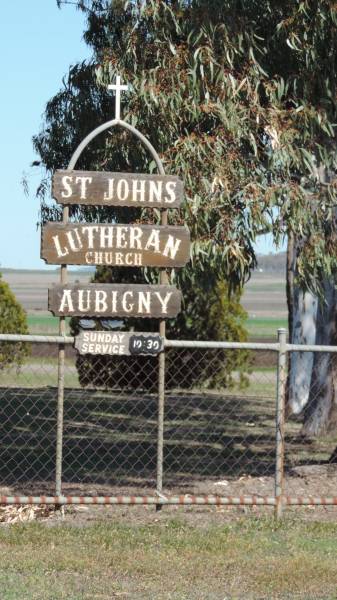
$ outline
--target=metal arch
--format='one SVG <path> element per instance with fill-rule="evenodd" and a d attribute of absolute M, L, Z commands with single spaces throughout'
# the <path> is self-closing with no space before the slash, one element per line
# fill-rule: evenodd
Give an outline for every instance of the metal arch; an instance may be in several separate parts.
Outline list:
<path fill-rule="evenodd" d="M 108 129 L 119 125 L 133 134 L 141 141 L 151 154 L 157 166 L 160 175 L 166 175 L 162 162 L 153 146 L 146 137 L 135 128 L 124 121 L 116 118 L 94 129 L 91 133 L 87 135 L 77 148 L 72 156 L 68 166 L 68 170 L 74 170 L 77 162 L 83 151 L 92 140 L 98 135 Z M 157 494 L 161 495 L 163 484 L 163 440 L 164 418 L 165 384 L 165 352 L 159 353 L 158 398 L 158 413 L 157 458 L 156 489 Z M 65 359 L 64 344 L 60 344 L 59 349 L 59 359 L 57 419 L 56 479 L 56 495 L 61 496 L 62 477 L 63 410 L 64 398 L 64 377 Z M 67 265 L 61 265 L 61 284 L 67 284 Z M 164 285 L 168 283 L 168 277 L 165 269 L 160 269 L 160 283 Z M 162 319 L 159 326 L 159 332 L 162 338 L 166 338 L 166 323 Z M 66 224 L 69 220 L 69 206 L 65 205 L 63 208 L 63 223 Z M 65 337 L 65 318 L 61 316 L 59 332 L 60 336 Z M 167 226 L 167 208 L 161 211 L 161 226 Z M 161 509 L 161 504 L 157 505 L 157 509 Z"/>
<path fill-rule="evenodd" d="M 68 169 L 71 170 L 75 169 L 76 164 L 82 153 L 89 143 L 98 135 L 108 129 L 119 125 L 133 134 L 143 143 L 150 152 L 155 161 L 160 175 L 165 175 L 165 171 L 161 159 L 152 145 L 146 137 L 137 129 L 123 120 L 114 119 L 99 126 L 86 136 L 79 145 L 73 154 L 68 165 Z"/>

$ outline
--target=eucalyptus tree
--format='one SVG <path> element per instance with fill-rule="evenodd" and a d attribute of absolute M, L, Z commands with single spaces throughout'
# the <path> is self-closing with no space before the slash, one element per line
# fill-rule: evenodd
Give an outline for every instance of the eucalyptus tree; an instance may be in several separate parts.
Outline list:
<path fill-rule="evenodd" d="M 92 62 L 72 67 L 62 89 L 47 105 L 45 128 L 35 139 L 35 145 L 48 172 L 57 166 L 65 166 L 72 150 L 83 135 L 95 125 L 111 115 L 111 99 L 107 96 L 106 88 L 118 72 L 132 87 L 124 107 L 125 118 L 142 131 L 159 151 L 167 171 L 184 177 L 187 199 L 180 213 L 170 218 L 176 222 L 189 224 L 193 241 L 191 266 L 175 273 L 174 277 L 186 291 L 196 286 L 206 295 L 219 279 L 225 279 L 233 290 L 240 288 L 256 264 L 253 242 L 260 233 L 271 232 L 277 244 L 286 236 L 290 239 L 288 290 L 291 338 L 301 342 L 308 297 L 315 296 L 312 305 L 324 331 L 328 304 L 323 298 L 328 286 L 333 290 L 337 256 L 334 250 L 336 185 L 327 179 L 323 182 L 317 173 L 333 173 L 336 167 L 335 138 L 336 108 L 336 3 L 330 0 L 187 0 L 76 0 L 77 7 L 87 15 L 87 26 L 84 37 L 92 49 Z M 139 146 L 132 143 L 126 133 L 115 133 L 92 147 L 79 166 L 115 169 L 150 169 L 154 167 Z M 319 411 L 324 403 L 329 406 L 323 419 L 318 420 L 308 391 L 315 383 L 316 371 L 311 356 L 302 362 L 301 385 L 295 375 L 299 373 L 299 361 L 293 358 L 290 367 L 288 406 L 294 412 L 305 410 L 309 420 L 316 423 L 315 432 L 327 426 L 333 403 L 333 396 L 322 392 L 315 401 Z M 122 211 L 108 212 L 82 208 L 81 215 L 94 220 L 100 217 L 123 219 Z M 185 330 L 196 307 L 196 300 L 185 313 Z M 320 339 L 311 319 L 309 339 Z M 134 213 L 134 218 L 156 218 L 155 213 Z M 43 204 L 43 217 L 50 214 L 50 209 Z M 335 335 L 331 326 L 329 336 Z"/>

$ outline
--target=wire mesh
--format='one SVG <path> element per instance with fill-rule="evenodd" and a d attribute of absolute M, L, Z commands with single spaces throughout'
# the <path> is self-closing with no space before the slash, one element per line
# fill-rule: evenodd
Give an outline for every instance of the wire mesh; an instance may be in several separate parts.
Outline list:
<path fill-rule="evenodd" d="M 25 344 L 25 351 L 24 356 L 18 358 L 23 361 L 21 365 L 4 361 L 0 364 L 0 490 L 4 491 L 22 489 L 29 491 L 42 488 L 44 482 L 53 480 L 55 465 L 56 424 L 56 405 L 57 367 L 55 370 L 50 354 L 53 348 L 49 345 L 36 345 Z M 0 343 L 0 354 L 7 355 L 8 350 L 19 346 L 8 343 Z"/>
<path fill-rule="evenodd" d="M 288 417 L 286 423 L 285 452 L 285 494 L 299 496 L 337 496 L 337 410 L 335 386 L 337 361 L 337 354 L 320 351 L 321 352 L 289 352 L 289 359 L 287 398 Z"/>
<path fill-rule="evenodd" d="M 173 350 L 168 351 L 168 361 L 177 381 L 183 369 L 184 388 L 169 390 L 166 395 L 165 434 L 164 486 L 166 491 L 181 491 L 185 493 L 254 494 L 270 494 L 273 490 L 273 475 L 275 467 L 275 403 L 276 369 L 275 358 L 272 353 L 235 350 Z M 186 364 L 189 364 L 188 374 L 185 378 Z"/>
<path fill-rule="evenodd" d="M 275 422 L 276 356 L 273 352 L 239 350 L 170 348 L 166 354 L 166 388 L 164 434 L 164 491 L 168 493 L 272 494 L 275 451 Z M 158 357 L 141 356 L 135 357 L 78 356 L 72 346 L 66 345 L 62 490 L 68 494 L 102 495 L 125 494 L 153 494 L 156 484 Z M 4 493 L 54 493 L 55 472 L 58 348 L 57 344 L 29 344 L 20 367 L 7 364 L 0 371 L 0 490 Z"/>

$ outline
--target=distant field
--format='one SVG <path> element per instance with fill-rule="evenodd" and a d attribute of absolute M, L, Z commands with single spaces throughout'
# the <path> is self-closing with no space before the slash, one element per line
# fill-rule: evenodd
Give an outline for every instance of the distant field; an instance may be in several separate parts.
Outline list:
<path fill-rule="evenodd" d="M 242 298 L 242 304 L 248 314 L 247 327 L 250 339 L 275 339 L 279 327 L 287 327 L 287 312 L 284 277 L 280 274 L 265 272 L 256 272 L 246 284 Z M 59 282 L 59 271 L 4 271 L 3 273 L 3 278 L 8 282 L 12 290 L 27 312 L 30 332 L 34 334 L 58 334 L 58 319 L 49 314 L 47 308 L 47 288 Z M 92 275 L 89 271 L 69 271 L 69 281 L 73 283 L 77 281 L 83 283 L 89 282 Z"/>
<path fill-rule="evenodd" d="M 250 339 L 271 339 L 277 337 L 277 330 L 280 328 L 287 328 L 287 318 L 251 318 L 253 317 L 247 319 L 247 325 L 246 325 Z M 58 335 L 59 319 L 50 315 L 44 315 L 28 314 L 28 324 L 30 333 L 37 335 L 41 334 L 46 335 Z M 66 319 L 66 333 L 69 334 L 69 319 Z"/>
<path fill-rule="evenodd" d="M 59 319 L 51 315 L 44 315 L 28 314 L 27 319 L 28 321 L 29 333 L 37 335 L 41 334 L 46 335 L 57 335 L 59 327 Z M 66 333 L 69 334 L 69 320 L 67 317 L 66 322 Z"/>
<path fill-rule="evenodd" d="M 264 338 L 269 339 L 277 337 L 277 330 L 280 328 L 288 329 L 288 323 L 286 318 L 282 319 L 264 318 L 249 318 L 247 322 L 247 328 L 250 339 L 257 339 Z"/>

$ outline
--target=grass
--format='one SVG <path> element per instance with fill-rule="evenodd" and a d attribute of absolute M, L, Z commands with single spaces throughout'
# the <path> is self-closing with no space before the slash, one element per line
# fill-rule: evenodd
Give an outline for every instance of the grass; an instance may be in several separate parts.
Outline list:
<path fill-rule="evenodd" d="M 198 526 L 188 524 L 182 519 L 129 525 L 116 520 L 94 523 L 81 528 L 65 526 L 49 527 L 37 523 L 0 528 L 0 587 L 2 600 L 63 600 L 109 600 L 119 598 L 141 600 L 222 600 L 226 599 L 329 600 L 336 599 L 337 564 L 335 559 L 337 551 L 337 523 L 307 523 L 303 521 L 287 519 L 278 525 L 271 518 L 251 519 L 222 524 L 220 513 L 217 525 L 207 525 L 207 512 Z"/>
<path fill-rule="evenodd" d="M 27 318 L 29 333 L 36 335 L 58 335 L 59 329 L 59 319 L 51 315 L 44 315 L 28 314 Z M 66 317 L 66 334 L 69 334 L 69 323 L 70 319 Z"/>
<path fill-rule="evenodd" d="M 277 318 L 260 318 L 248 318 L 246 325 L 249 337 L 249 339 L 262 339 L 260 338 L 276 339 L 277 335 L 277 329 L 283 327 L 287 329 L 288 326 L 287 319 Z M 59 319 L 50 315 L 39 315 L 33 314 L 27 316 L 29 332 L 36 335 L 44 335 L 48 334 L 53 335 L 58 335 Z M 66 322 L 66 331 L 69 335 L 69 320 L 67 317 Z"/>
<path fill-rule="evenodd" d="M 51 386 L 57 386 L 58 366 L 58 362 L 57 358 L 39 358 L 29 357 L 22 366 L 18 369 L 14 367 L 0 373 L 0 386 L 30 388 L 35 388 Z M 65 383 L 66 387 L 79 388 L 79 381 L 77 371 L 73 361 L 67 360 L 65 364 Z"/>
<path fill-rule="evenodd" d="M 288 324 L 287 319 L 277 318 L 249 318 L 246 323 L 246 327 L 248 334 L 250 340 L 254 339 L 258 339 L 265 338 L 277 340 L 277 329 L 282 328 L 288 329 Z"/>
<path fill-rule="evenodd" d="M 57 380 L 58 362 L 57 358 L 44 358 L 30 357 L 19 369 L 13 367 L 2 372 L 0 370 L 0 386 L 34 388 L 57 385 Z M 275 395 L 276 383 L 276 367 L 265 368 L 259 367 L 253 370 L 249 375 L 249 386 L 242 389 L 239 387 L 230 388 L 221 392 L 227 395 L 241 396 L 244 395 L 250 396 L 261 395 L 267 397 L 272 397 Z M 78 375 L 74 361 L 69 359 L 65 364 L 65 383 L 66 387 L 76 388 L 80 387 Z"/>

